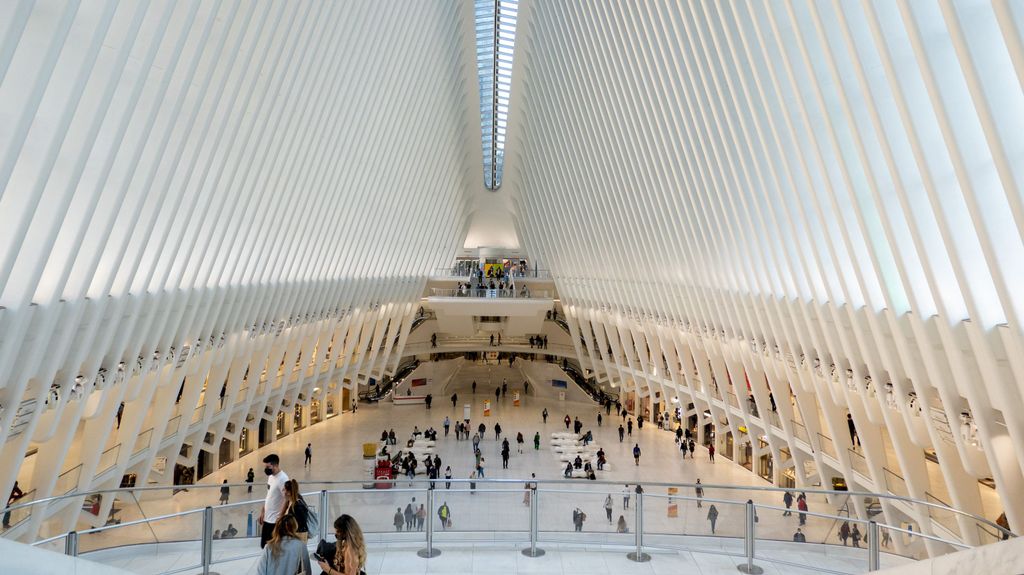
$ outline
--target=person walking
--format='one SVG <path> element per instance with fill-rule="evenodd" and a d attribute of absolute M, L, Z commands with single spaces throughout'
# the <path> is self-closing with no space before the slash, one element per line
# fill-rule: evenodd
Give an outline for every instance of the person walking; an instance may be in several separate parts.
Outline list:
<path fill-rule="evenodd" d="M 564 419 L 564 423 L 567 430 L 569 429 L 572 422 L 572 421 L 569 415 L 567 414 Z"/>
<path fill-rule="evenodd" d="M 637 419 L 637 423 L 638 429 L 642 429 L 644 421 L 644 419 L 643 415 L 639 415 Z"/>
<path fill-rule="evenodd" d="M 305 543 L 297 537 L 295 519 L 291 517 L 285 517 L 276 523 L 270 538 L 264 548 L 257 566 L 257 575 L 294 575 L 298 573 L 306 575 L 311 575 L 311 566 Z"/>
<path fill-rule="evenodd" d="M 704 491 L 703 486 L 700 479 L 698 478 L 695 485 L 695 494 L 697 502 L 697 508 L 702 508 L 702 499 L 704 495 Z"/>
<path fill-rule="evenodd" d="M 633 449 L 633 456 L 635 460 L 635 465 L 639 466 L 639 460 L 641 455 L 641 451 L 638 444 L 635 444 L 634 448 Z"/>
<path fill-rule="evenodd" d="M 425 520 L 427 515 L 424 504 L 421 504 L 416 511 L 415 517 L 416 527 L 417 531 L 423 531 L 425 524 Z"/>
<path fill-rule="evenodd" d="M 362 573 L 366 564 L 366 548 L 363 533 L 357 522 L 350 515 L 344 514 L 334 521 L 336 543 L 334 544 L 333 553 L 327 553 L 318 563 L 324 575 L 356 575 Z M 294 575 L 294 573 L 284 573 L 281 575 Z"/>
<path fill-rule="evenodd" d="M 254 471 L 252 467 L 250 467 L 247 473 L 245 481 L 248 484 L 247 489 L 247 493 L 250 494 L 252 493 L 253 485 L 255 477 Z"/>
<path fill-rule="evenodd" d="M 446 415 L 444 420 L 443 422 L 444 436 L 447 437 L 449 433 L 450 423 L 450 418 Z"/>
<path fill-rule="evenodd" d="M 451 401 L 453 406 L 453 409 L 457 407 L 458 396 L 457 393 L 453 393 L 451 397 Z"/>
<path fill-rule="evenodd" d="M 714 535 L 716 531 L 716 525 L 719 513 L 715 505 L 711 504 L 709 507 L 709 510 L 707 514 L 707 519 L 711 525 L 711 531 Z"/>
<path fill-rule="evenodd" d="M 783 516 L 791 516 L 792 514 L 791 509 L 794 499 L 791 491 L 786 491 L 783 496 L 783 502 L 786 508 L 787 509 L 783 512 Z"/>
<path fill-rule="evenodd" d="M 495 399 L 496 403 L 500 400 L 501 394 L 501 387 L 497 386 L 495 390 Z"/>
<path fill-rule="evenodd" d="M 548 411 L 546 407 L 545 406 L 542 413 L 543 422 L 545 425 L 548 417 Z"/>
<path fill-rule="evenodd" d="M 297 525 L 296 529 L 297 537 L 304 542 L 308 542 L 309 530 L 309 510 L 308 506 L 301 495 L 298 482 L 293 479 L 289 479 L 285 484 L 285 505 L 284 516 L 291 517 L 295 519 Z"/>
<path fill-rule="evenodd" d="M 681 425 L 676 428 L 675 433 L 675 440 L 676 444 L 680 444 L 682 440 L 683 434 L 683 430 Z"/>
<path fill-rule="evenodd" d="M 285 500 L 284 485 L 289 479 L 288 475 L 280 468 L 280 461 L 278 455 L 272 453 L 263 458 L 265 473 L 268 477 L 267 484 L 268 490 L 257 522 L 261 527 L 261 548 L 265 548 L 273 536 L 276 523 L 281 518 Z"/>
<path fill-rule="evenodd" d="M 715 447 L 714 443 L 713 442 L 708 445 L 709 461 L 714 464 Z M 692 449 L 691 451 L 691 458 L 692 456 Z"/>
<path fill-rule="evenodd" d="M 848 540 L 851 534 L 850 525 L 848 521 L 844 521 L 840 528 L 838 532 L 838 537 L 842 542 L 844 546 L 848 546 Z"/>
<path fill-rule="evenodd" d="M 857 525 L 854 524 L 850 533 L 850 536 L 853 547 L 859 548 L 859 544 L 861 540 L 862 536 Z"/>
<path fill-rule="evenodd" d="M 474 379 L 471 386 L 472 391 L 472 395 L 473 393 L 475 395 L 477 388 L 477 383 Z"/>
<path fill-rule="evenodd" d="M 312 452 L 311 443 L 307 443 L 304 452 L 304 467 L 311 467 Z"/>
<path fill-rule="evenodd" d="M 575 508 L 573 512 L 573 521 L 574 527 L 576 532 L 582 532 L 583 526 L 586 519 L 586 514 L 579 509 L 580 508 Z"/>
<path fill-rule="evenodd" d="M 224 505 L 228 503 L 229 500 L 230 490 L 229 486 L 227 484 L 227 479 L 224 479 L 221 487 L 220 488 L 220 497 L 219 499 L 220 505 Z"/>
<path fill-rule="evenodd" d="M 612 524 L 612 516 L 613 506 L 611 494 L 608 494 L 604 502 L 604 507 L 609 524 Z"/>
<path fill-rule="evenodd" d="M 696 445 L 694 440 L 691 438 L 688 442 L 688 447 L 691 459 L 695 458 L 694 457 L 695 449 Z"/>
<path fill-rule="evenodd" d="M 485 459 L 481 456 L 478 461 L 476 467 L 476 471 L 479 478 L 485 478 L 485 469 L 484 467 Z"/>
<path fill-rule="evenodd" d="M 416 510 L 413 504 L 415 501 L 414 497 L 412 503 L 408 503 L 404 511 L 405 522 L 406 526 L 406 531 L 412 531 L 415 525 L 415 514 Z"/>
<path fill-rule="evenodd" d="M 402 512 L 402 508 L 398 507 L 394 516 L 393 521 L 393 525 L 395 526 L 396 532 L 401 532 L 402 528 L 405 524 L 404 514 Z"/>
<path fill-rule="evenodd" d="M 623 504 L 623 509 L 629 509 L 630 499 L 631 495 L 631 491 L 627 483 L 622 490 Z"/>
<path fill-rule="evenodd" d="M 859 436 L 857 432 L 856 426 L 852 418 L 852 414 L 847 413 L 847 420 L 851 441 L 851 446 L 860 446 Z"/>
<path fill-rule="evenodd" d="M 539 450 L 540 446 L 541 438 L 539 432 L 536 432 L 534 438 L 534 446 L 535 450 Z"/>
<path fill-rule="evenodd" d="M 631 418 L 630 418 L 627 423 L 627 433 L 630 437 L 632 436 L 633 426 L 633 422 Z"/>
<path fill-rule="evenodd" d="M 470 473 L 469 479 L 470 481 L 469 484 L 471 496 L 475 494 L 476 484 L 475 479 L 478 477 L 475 471 Z"/>
<path fill-rule="evenodd" d="M 619 438 L 621 444 L 624 441 L 625 431 L 624 427 L 620 424 L 618 430 Z"/>
<path fill-rule="evenodd" d="M 521 454 L 523 453 L 523 445 L 525 441 L 524 437 L 522 432 L 518 432 L 516 438 L 518 453 Z"/>
<path fill-rule="evenodd" d="M 473 450 L 475 454 L 475 452 L 479 451 L 480 435 L 479 433 L 475 433 L 472 439 Z"/>
<path fill-rule="evenodd" d="M 452 472 L 451 467 L 447 465 L 445 472 L 445 488 L 449 490 L 451 486 Z"/>
<path fill-rule="evenodd" d="M 806 536 L 799 527 L 793 535 L 793 542 L 804 543 L 806 542 Z"/>
<path fill-rule="evenodd" d="M 602 425 L 603 417 L 601 413 L 599 411 L 597 414 L 597 423 L 600 428 Z"/>
<path fill-rule="evenodd" d="M 24 496 L 26 496 L 16 480 L 9 495 L 6 505 L 8 508 Z M 11 512 L 9 509 L 4 512 L 2 523 L 4 529 L 7 529 L 11 527 Z"/>
<path fill-rule="evenodd" d="M 806 522 L 808 507 L 805 494 L 801 493 L 797 499 L 797 505 L 799 513 L 799 526 L 805 526 Z"/>
<path fill-rule="evenodd" d="M 510 455 L 510 447 L 507 438 L 503 442 L 501 451 L 502 463 L 503 469 L 508 469 L 508 463 Z"/>
<path fill-rule="evenodd" d="M 496 423 L 494 427 L 495 435 L 495 439 L 497 442 L 500 438 L 502 429 L 500 425 L 500 423 Z"/>
<path fill-rule="evenodd" d="M 451 525 L 451 512 L 445 500 L 442 505 L 438 510 L 438 516 L 441 522 L 442 530 L 447 530 Z"/>
<path fill-rule="evenodd" d="M 525 506 L 529 506 L 531 501 L 531 494 L 532 490 L 536 488 L 535 477 L 535 473 L 531 473 L 531 481 L 526 482 L 524 486 L 524 492 L 523 503 Z"/>
<path fill-rule="evenodd" d="M 481 440 L 485 438 L 486 429 L 486 425 L 485 424 L 481 422 L 478 426 L 478 432 L 480 436 Z"/>

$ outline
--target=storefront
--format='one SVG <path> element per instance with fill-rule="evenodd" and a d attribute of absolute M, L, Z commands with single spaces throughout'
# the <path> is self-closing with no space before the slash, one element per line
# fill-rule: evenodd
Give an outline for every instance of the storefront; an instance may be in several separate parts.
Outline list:
<path fill-rule="evenodd" d="M 321 404 L 320 400 L 315 399 L 310 402 L 309 410 L 310 408 L 310 425 L 317 423 L 321 421 Z"/>
<path fill-rule="evenodd" d="M 297 431 L 304 427 L 303 422 L 303 406 L 297 404 L 294 409 L 293 424 L 293 430 Z"/>
<path fill-rule="evenodd" d="M 238 443 L 238 456 L 241 457 L 252 451 L 252 448 L 250 444 L 250 436 L 248 428 L 244 428 L 240 431 Z"/>
<path fill-rule="evenodd" d="M 759 446 L 762 454 L 758 459 L 758 474 L 763 478 L 770 482 L 774 482 L 774 464 L 770 449 L 767 443 L 763 438 L 759 438 Z"/>
<path fill-rule="evenodd" d="M 222 438 L 219 448 L 218 461 L 218 466 L 223 467 L 234 460 L 233 446 L 231 441 L 226 438 Z"/>
<path fill-rule="evenodd" d="M 277 414 L 275 427 L 276 431 L 276 437 L 280 438 L 287 435 L 288 433 L 286 418 L 285 412 L 282 411 Z"/>

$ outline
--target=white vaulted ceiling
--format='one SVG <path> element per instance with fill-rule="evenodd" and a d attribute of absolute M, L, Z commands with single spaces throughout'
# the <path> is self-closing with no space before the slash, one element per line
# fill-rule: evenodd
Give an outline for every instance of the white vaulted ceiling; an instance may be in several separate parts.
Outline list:
<path fill-rule="evenodd" d="M 1014 526 L 1024 525 L 1024 332 L 1024 47 L 1024 6 L 1005 0 L 650 1 L 582 0 L 516 2 L 248 0 L 9 0 L 0 8 L 0 461 L 16 461 L 35 448 L 34 497 L 116 485 L 124 472 L 165 486 L 173 478 L 152 468 L 157 457 L 194 465 L 182 445 L 213 449 L 294 405 L 336 401 L 367 379 L 395 372 L 428 276 L 464 247 L 518 248 L 553 276 L 581 363 L 600 381 L 640 400 L 678 397 L 695 414 L 710 412 L 722 441 L 760 429 L 754 456 L 769 454 L 803 486 L 841 475 L 856 487 L 924 498 L 938 493 L 956 507 L 995 518 L 977 483 L 991 477 Z M 478 47 L 495 28 L 486 5 L 505 6 L 497 52 Z M 858 451 L 847 440 L 847 412 L 866 441 Z M 8 489 L 20 472 L 17 465 L 0 469 L 0 491 Z M 206 398 L 222 388 L 228 409 L 206 409 Z M 124 422 L 111 441 L 111 421 L 124 401 Z M 938 457 L 939 473 L 930 475 L 925 453 Z"/>
<path fill-rule="evenodd" d="M 522 241 L 532 255 L 548 266 L 596 374 L 641 396 L 674 396 L 680 391 L 737 438 L 764 427 L 747 398 L 769 413 L 769 394 L 780 402 L 768 448 L 754 447 L 754 455 L 794 453 L 797 478 L 816 468 L 824 485 L 835 474 L 867 490 L 897 489 L 920 496 L 947 493 L 957 507 L 982 512 L 977 478 L 993 477 L 1004 502 L 1024 494 L 1024 355 L 1024 242 L 1024 53 L 1021 42 L 1024 4 L 999 0 L 912 0 L 597 2 L 520 2 L 503 190 L 514 198 Z M 847 411 L 866 440 L 863 451 L 848 451 Z M 942 473 L 929 477 L 924 450 L 937 451 Z M 738 403 L 738 414 L 715 403 L 716 397 Z M 1024 522 L 1024 511 L 1006 504 L 1008 515 Z M 820 456 L 834 449 L 837 461 Z"/>

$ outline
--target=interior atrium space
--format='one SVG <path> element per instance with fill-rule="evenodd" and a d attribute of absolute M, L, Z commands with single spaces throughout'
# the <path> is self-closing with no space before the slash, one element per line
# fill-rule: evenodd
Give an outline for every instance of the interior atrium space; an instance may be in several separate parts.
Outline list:
<path fill-rule="evenodd" d="M 0 491 L 7 494 L 0 533 L 0 573 L 368 573 L 766 573 L 1024 573 L 1024 345 L 1024 2 L 1012 0 L 2 0 L 0 9 Z"/>

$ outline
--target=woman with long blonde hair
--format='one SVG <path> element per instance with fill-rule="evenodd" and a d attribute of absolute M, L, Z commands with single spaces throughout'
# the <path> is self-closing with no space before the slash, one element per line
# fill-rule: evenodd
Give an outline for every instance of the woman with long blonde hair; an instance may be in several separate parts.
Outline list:
<path fill-rule="evenodd" d="M 336 541 L 334 555 L 325 557 L 319 561 L 319 566 L 326 575 L 359 575 L 364 573 L 363 568 L 366 563 L 366 550 L 363 532 L 353 517 L 343 514 L 335 520 L 334 524 Z"/>
<path fill-rule="evenodd" d="M 308 541 L 308 507 L 306 503 L 299 492 L 299 483 L 295 480 L 290 478 L 284 485 L 285 502 L 282 516 L 290 516 L 295 519 L 297 526 L 297 537 L 304 542 Z"/>
<path fill-rule="evenodd" d="M 272 536 L 264 549 L 257 567 L 257 575 L 294 575 L 298 572 L 304 575 L 311 575 L 311 566 L 305 544 L 298 538 L 296 530 L 297 526 L 295 519 L 290 516 L 284 516 L 275 525 Z"/>

